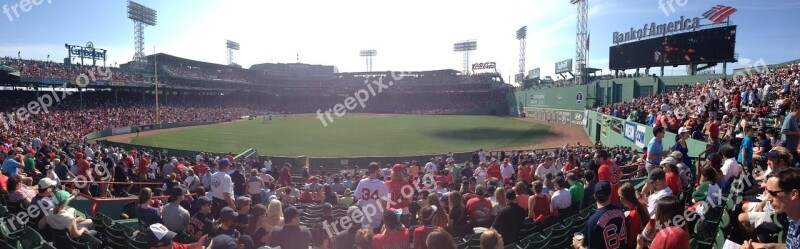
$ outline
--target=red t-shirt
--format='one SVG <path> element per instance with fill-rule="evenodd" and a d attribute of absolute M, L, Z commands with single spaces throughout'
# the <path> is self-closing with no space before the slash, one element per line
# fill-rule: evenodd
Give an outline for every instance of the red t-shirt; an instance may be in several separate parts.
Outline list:
<path fill-rule="evenodd" d="M 523 209 L 527 211 L 529 208 L 529 204 L 527 200 L 529 199 L 530 195 L 524 194 L 518 194 L 516 198 L 519 200 L 518 205 Z"/>
<path fill-rule="evenodd" d="M 373 238 L 373 248 L 378 249 L 384 249 L 405 248 L 409 248 L 409 231 L 406 229 L 404 227 L 402 231 L 396 231 L 389 233 L 387 233 L 385 237 L 383 234 L 376 234 Z"/>
<path fill-rule="evenodd" d="M 390 208 L 397 209 L 401 209 L 405 208 L 409 206 L 409 198 L 404 198 L 413 196 L 413 188 L 406 182 L 400 181 L 390 180 L 385 182 L 390 194 L 390 198 L 393 202 L 390 202 Z M 410 187 L 402 188 L 407 185 Z M 404 191 L 407 193 L 402 193 Z"/>
<path fill-rule="evenodd" d="M 494 177 L 498 179 L 502 179 L 501 171 L 500 166 L 496 164 L 492 164 L 487 169 L 487 173 L 489 178 Z"/>
<path fill-rule="evenodd" d="M 194 170 L 196 174 L 201 176 L 205 174 L 208 170 L 208 166 L 204 163 L 200 162 L 200 163 L 194 166 Z"/>
<path fill-rule="evenodd" d="M 529 184 L 533 181 L 531 172 L 530 167 L 526 165 L 526 166 L 521 167 L 518 171 L 519 178 L 523 180 L 527 183 Z"/>
<path fill-rule="evenodd" d="M 91 168 L 90 164 L 84 159 L 79 159 L 77 163 L 78 171 L 78 175 L 81 175 L 88 178 L 86 180 L 91 179 L 91 175 L 87 175 L 87 170 L 88 172 Z"/>
<path fill-rule="evenodd" d="M 625 218 L 625 224 L 627 231 L 627 241 L 636 241 L 638 235 L 642 233 L 643 228 L 644 224 L 642 224 L 641 216 L 636 209 L 632 209 Z"/>
<path fill-rule="evenodd" d="M 614 162 L 609 160 L 605 162 L 599 167 L 598 172 L 598 181 L 606 181 L 611 184 L 612 188 L 610 199 L 611 204 L 615 204 L 619 203 L 619 197 L 618 190 L 620 186 L 620 181 L 623 174 L 621 170 Z"/>
<path fill-rule="evenodd" d="M 481 197 L 476 197 L 468 199 L 466 207 L 469 214 L 469 223 L 474 225 L 475 224 L 489 224 L 493 221 L 492 216 L 493 209 L 492 204 L 487 198 Z"/>
<path fill-rule="evenodd" d="M 189 249 L 188 245 L 176 242 L 174 242 L 172 243 L 173 247 L 171 248 L 176 249 Z"/>
<path fill-rule="evenodd" d="M 3 174 L 0 174 L 0 188 L 8 190 L 7 189 L 7 183 L 8 177 Z"/>
<path fill-rule="evenodd" d="M 428 249 L 426 242 L 428 235 L 437 229 L 442 229 L 441 227 L 435 226 L 420 226 L 415 229 L 413 233 L 414 247 L 416 249 Z"/>
<path fill-rule="evenodd" d="M 533 209 L 533 215 L 531 219 L 536 222 L 540 222 L 551 216 L 550 207 L 550 200 L 548 196 L 544 194 L 536 195 L 532 196 L 535 201 Z"/>
<path fill-rule="evenodd" d="M 655 237 L 651 243 L 650 248 L 653 249 L 689 249 L 689 237 L 688 233 L 684 230 L 678 227 L 671 226 L 658 232 Z"/>
<path fill-rule="evenodd" d="M 149 167 L 149 161 L 145 158 L 144 157 L 139 159 L 138 168 L 137 172 L 139 173 L 137 174 L 146 174 Z"/>
<path fill-rule="evenodd" d="M 676 174 L 671 172 L 666 174 L 666 181 L 667 185 L 675 196 L 679 196 L 681 192 L 681 182 L 680 177 Z"/>
<path fill-rule="evenodd" d="M 712 122 L 709 126 L 710 137 L 714 139 L 717 139 L 719 136 L 719 126 L 716 122 Z"/>

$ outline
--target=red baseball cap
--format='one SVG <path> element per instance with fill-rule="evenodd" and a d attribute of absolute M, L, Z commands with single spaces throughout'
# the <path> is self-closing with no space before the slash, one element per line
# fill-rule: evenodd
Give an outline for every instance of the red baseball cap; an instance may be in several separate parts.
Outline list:
<path fill-rule="evenodd" d="M 667 228 L 658 232 L 655 237 L 651 244 L 650 249 L 680 249 L 689 248 L 689 238 L 688 233 L 684 231 L 680 228 L 673 226 Z"/>
<path fill-rule="evenodd" d="M 405 170 L 404 169 L 403 165 L 399 164 L 395 164 L 394 166 L 393 164 L 392 171 L 396 172 L 401 173 Z"/>

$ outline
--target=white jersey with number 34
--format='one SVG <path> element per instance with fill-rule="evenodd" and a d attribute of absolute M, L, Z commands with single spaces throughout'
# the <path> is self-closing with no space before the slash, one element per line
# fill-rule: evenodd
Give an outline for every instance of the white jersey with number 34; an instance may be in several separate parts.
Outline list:
<path fill-rule="evenodd" d="M 359 183 L 353 195 L 358 201 L 358 207 L 359 205 L 367 216 L 372 212 L 376 214 L 370 219 L 364 220 L 373 228 L 374 228 L 381 224 L 382 218 L 382 210 L 379 206 L 380 204 L 379 200 L 389 198 L 389 191 L 384 182 L 377 179 L 362 179 Z M 369 211 L 366 209 L 372 209 Z"/>

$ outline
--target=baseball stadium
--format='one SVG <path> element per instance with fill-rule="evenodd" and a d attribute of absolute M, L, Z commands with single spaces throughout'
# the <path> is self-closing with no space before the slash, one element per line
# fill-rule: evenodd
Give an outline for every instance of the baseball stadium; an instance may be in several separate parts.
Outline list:
<path fill-rule="evenodd" d="M 446 0 L 441 3 L 418 2 L 381 12 L 351 1 L 329 3 L 312 0 L 284 3 L 205 1 L 89 1 L 82 3 L 12 0 L 2 3 L 0 50 L 0 197 L 0 249 L 68 248 L 317 249 L 413 249 L 800 248 L 800 54 L 790 23 L 800 4 L 786 0 L 764 3 L 662 0 L 632 3 L 613 0 L 502 2 L 480 7 Z M 93 11 L 93 20 L 77 20 L 75 13 Z M 350 16 L 365 16 L 374 20 L 349 21 Z M 133 45 L 128 31 L 133 22 Z"/>

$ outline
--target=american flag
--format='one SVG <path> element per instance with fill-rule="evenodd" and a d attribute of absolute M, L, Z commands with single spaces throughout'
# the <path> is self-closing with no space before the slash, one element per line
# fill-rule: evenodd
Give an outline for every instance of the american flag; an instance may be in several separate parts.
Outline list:
<path fill-rule="evenodd" d="M 718 24 L 722 22 L 731 15 L 735 13 L 738 9 L 728 6 L 721 5 L 717 5 L 713 7 L 702 15 L 705 17 L 716 24 Z"/>

